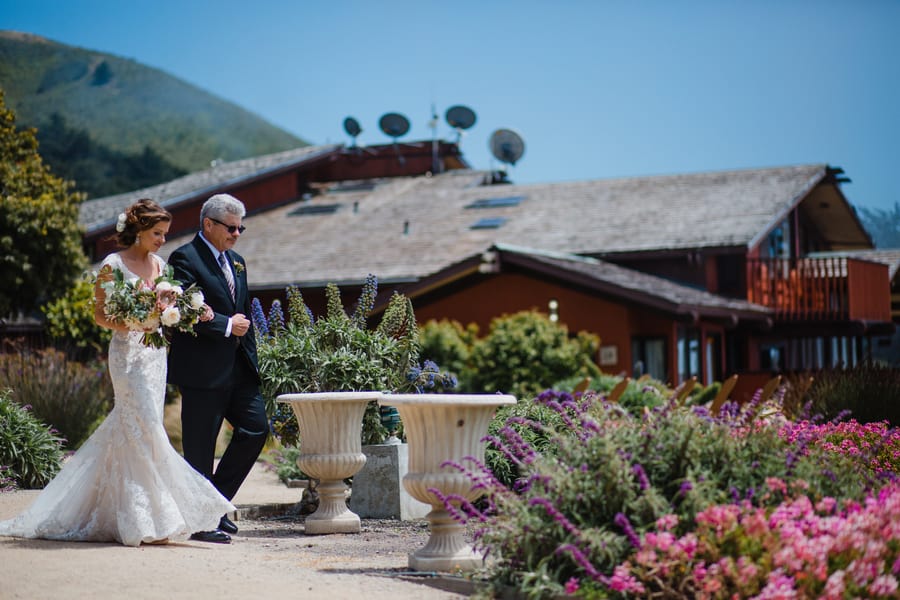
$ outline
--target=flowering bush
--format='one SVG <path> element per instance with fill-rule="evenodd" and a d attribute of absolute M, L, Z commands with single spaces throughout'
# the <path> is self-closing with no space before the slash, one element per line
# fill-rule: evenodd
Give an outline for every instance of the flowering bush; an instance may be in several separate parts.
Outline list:
<path fill-rule="evenodd" d="M 297 445 L 299 429 L 292 408 L 276 402 L 276 396 L 285 393 L 340 391 L 401 391 L 415 385 L 407 376 L 417 365 L 419 350 L 415 317 L 410 300 L 397 293 L 393 295 L 378 326 L 374 328 L 367 327 L 367 318 L 373 307 L 377 293 L 377 279 L 370 274 L 352 314 L 347 314 L 342 304 L 339 287 L 330 283 L 326 289 L 326 314 L 316 319 L 304 301 L 299 290 L 293 287 L 287 288 L 288 316 L 286 320 L 280 301 L 273 302 L 267 318 L 257 298 L 252 301 L 252 315 L 257 335 L 259 363 L 263 394 L 275 433 L 285 445 Z M 363 426 L 363 443 L 381 443 L 387 433 L 381 422 L 377 404 L 373 402 L 367 409 Z"/>
<path fill-rule="evenodd" d="M 486 576 L 494 588 L 513 587 L 535 598 L 574 593 L 581 597 L 602 597 L 634 594 L 645 597 L 730 597 L 754 589 L 770 598 L 780 586 L 794 585 L 811 562 L 790 564 L 791 557 L 817 544 L 794 546 L 790 527 L 807 527 L 799 511 L 801 499 L 823 510 L 822 518 L 839 514 L 828 508 L 843 505 L 848 515 L 884 482 L 887 469 L 897 472 L 900 462 L 896 457 L 877 475 L 859 466 L 872 464 L 872 452 L 838 452 L 821 444 L 797 443 L 784 419 L 768 418 L 748 421 L 744 411 L 723 411 L 723 418 L 713 418 L 704 407 L 680 407 L 671 402 L 635 415 L 616 405 L 598 401 L 591 395 L 576 397 L 548 390 L 534 402 L 555 414 L 556 427 L 514 415 L 487 441 L 516 465 L 517 478 L 510 488 L 482 465 L 459 465 L 486 494 L 478 505 L 465 504 L 456 517 L 480 521 L 475 544 L 493 558 Z M 888 541 L 876 552 L 888 564 L 867 582 L 892 572 L 899 542 Z M 815 565 L 827 564 L 828 578 L 841 569 L 848 574 L 856 565 L 818 560 Z M 739 522 L 741 514 L 747 514 L 745 529 L 751 533 L 735 535 L 724 525 Z M 678 588 L 700 580 L 709 584 L 704 587 Z M 777 538 L 768 538 L 760 524 L 777 533 Z M 522 433 L 527 428 L 537 433 L 532 439 Z M 878 585 L 891 588 L 890 580 L 880 579 Z M 734 587 L 738 581 L 753 582 L 740 589 Z M 688 558 L 697 557 L 698 573 Z M 730 593 L 717 594 L 717 584 Z"/>
<path fill-rule="evenodd" d="M 842 508 L 834 498 L 827 497 L 814 504 L 803 492 L 770 509 L 754 506 L 748 500 L 735 504 L 711 506 L 696 516 L 696 529 L 680 537 L 672 533 L 677 521 L 671 515 L 658 520 L 655 532 L 647 532 L 638 543 L 638 548 L 631 558 L 617 568 L 628 576 L 619 591 L 678 598 L 823 598 L 827 599 L 897 597 L 900 568 L 900 485 L 890 484 L 860 503 L 849 499 Z M 783 481 L 773 479 L 769 481 L 770 491 L 780 495 L 787 487 Z"/>
<path fill-rule="evenodd" d="M 193 327 L 201 318 L 210 316 L 209 309 L 204 303 L 203 294 L 195 285 L 191 285 L 187 290 L 183 289 L 180 281 L 174 279 L 172 266 L 166 266 L 165 273 L 155 279 L 151 286 L 141 279 L 129 281 L 120 269 L 112 269 L 112 278 L 103 282 L 101 286 L 105 292 L 104 313 L 110 320 L 126 326 L 133 331 L 144 331 L 142 341 L 145 345 L 157 348 L 167 346 L 169 341 L 161 334 L 160 327 L 165 327 L 188 333 L 194 334 Z"/>

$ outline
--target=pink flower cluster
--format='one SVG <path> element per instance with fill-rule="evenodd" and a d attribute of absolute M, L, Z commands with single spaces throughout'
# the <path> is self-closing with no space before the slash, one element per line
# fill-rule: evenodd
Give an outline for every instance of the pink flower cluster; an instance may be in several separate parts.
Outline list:
<path fill-rule="evenodd" d="M 733 597 L 763 599 L 811 598 L 836 599 L 845 597 L 898 598 L 900 570 L 900 484 L 891 484 L 862 502 L 848 502 L 841 510 L 833 499 L 826 498 L 814 505 L 806 495 L 799 495 L 768 511 L 748 503 L 713 506 L 696 515 L 696 530 L 678 538 L 673 533 L 676 521 L 672 514 L 659 520 L 655 531 L 644 534 L 640 548 L 616 570 L 619 575 L 630 574 L 630 586 L 620 590 L 636 592 L 641 587 L 672 597 L 709 598 Z M 784 492 L 783 482 L 771 480 L 771 491 Z"/>
<path fill-rule="evenodd" d="M 866 461 L 865 466 L 874 473 L 900 472 L 900 428 L 891 428 L 887 422 L 868 423 L 862 424 L 854 420 L 850 420 L 836 423 L 832 422 L 820 424 L 804 421 L 790 423 L 781 429 L 781 435 L 792 444 L 800 445 L 804 442 L 812 443 L 828 451 Z"/>

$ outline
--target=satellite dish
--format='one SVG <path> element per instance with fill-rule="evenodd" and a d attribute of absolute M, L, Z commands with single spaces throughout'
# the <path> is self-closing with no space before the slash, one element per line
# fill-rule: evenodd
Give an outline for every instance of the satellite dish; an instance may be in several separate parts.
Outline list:
<path fill-rule="evenodd" d="M 398 113 L 387 113 L 380 118 L 379 123 L 380 129 L 388 136 L 396 139 L 406 134 L 410 128 L 409 120 L 404 116 Z"/>
<path fill-rule="evenodd" d="M 347 134 L 354 138 L 355 138 L 363 131 L 359 123 L 354 117 L 348 117 L 344 119 L 343 125 L 345 130 Z"/>
<path fill-rule="evenodd" d="M 525 148 L 525 143 L 521 136 L 511 129 L 497 129 L 491 136 L 489 140 L 489 146 L 494 157 L 498 159 L 499 161 L 513 165 L 523 156 Z"/>
<path fill-rule="evenodd" d="M 446 111 L 445 118 L 448 124 L 452 127 L 458 130 L 463 130 L 471 128 L 476 123 L 476 115 L 471 109 L 465 106 L 458 105 L 450 108 Z"/>

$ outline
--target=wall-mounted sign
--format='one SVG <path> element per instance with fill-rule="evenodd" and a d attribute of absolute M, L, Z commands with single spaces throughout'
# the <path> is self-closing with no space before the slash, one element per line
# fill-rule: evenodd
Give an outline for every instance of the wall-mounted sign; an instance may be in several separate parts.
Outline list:
<path fill-rule="evenodd" d="M 618 361 L 618 355 L 617 346 L 611 345 L 609 346 L 601 346 L 599 350 L 599 364 L 603 366 L 617 365 Z"/>

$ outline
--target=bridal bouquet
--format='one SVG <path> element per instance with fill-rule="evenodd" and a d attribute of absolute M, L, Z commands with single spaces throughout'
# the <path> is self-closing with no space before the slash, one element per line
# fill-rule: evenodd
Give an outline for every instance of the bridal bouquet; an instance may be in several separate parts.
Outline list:
<path fill-rule="evenodd" d="M 144 331 L 142 341 L 145 345 L 156 348 L 167 346 L 168 342 L 159 327 L 164 327 L 196 335 L 192 327 L 199 321 L 211 318 L 211 311 L 205 303 L 203 293 L 192 284 L 187 290 L 183 289 L 180 282 L 172 277 L 172 268 L 167 266 L 164 274 L 157 278 L 149 285 L 142 280 L 128 281 L 121 270 L 116 269 L 112 271 L 113 278 L 101 284 L 105 292 L 104 313 L 109 319 L 117 323 L 123 324 L 133 331 Z"/>

